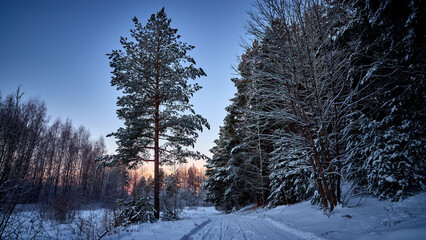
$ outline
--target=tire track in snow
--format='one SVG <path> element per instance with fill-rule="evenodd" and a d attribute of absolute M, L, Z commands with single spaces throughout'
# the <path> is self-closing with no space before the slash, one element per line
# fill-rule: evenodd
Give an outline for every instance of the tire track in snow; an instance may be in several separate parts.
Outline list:
<path fill-rule="evenodd" d="M 237 222 L 239 226 L 241 232 L 242 232 L 244 240 L 248 240 L 248 239 L 242 226 L 241 227 L 241 223 Z"/>
<path fill-rule="evenodd" d="M 206 240 L 210 239 L 206 237 L 210 237 L 210 235 L 209 235 L 211 231 L 211 228 L 207 228 L 207 231 L 203 232 L 202 240 Z"/>
<path fill-rule="evenodd" d="M 188 233 L 183 236 L 180 240 L 189 240 L 189 237 L 194 234 L 210 222 L 211 222 L 211 220 L 209 217 L 208 220 L 204 221 L 204 222 L 197 226 Z"/>
<path fill-rule="evenodd" d="M 304 232 L 290 227 L 283 223 L 270 219 L 267 217 L 250 217 L 231 214 L 229 215 L 216 216 L 211 218 L 211 223 L 206 226 L 203 231 L 191 231 L 193 234 L 187 234 L 187 239 L 191 239 L 218 240 L 216 239 L 225 240 L 229 239 L 236 240 L 248 240 L 281 239 L 279 240 L 288 239 L 322 239 L 309 232 Z"/>
<path fill-rule="evenodd" d="M 246 219 L 245 223 L 248 225 L 247 229 L 251 229 L 254 234 L 253 238 L 250 239 L 278 239 L 282 240 L 286 239 L 288 240 L 299 239 L 299 237 L 292 234 L 291 232 L 283 231 L 283 229 L 277 228 L 276 227 L 266 223 L 263 219 L 260 219 L 252 218 L 252 221 L 247 221 Z"/>
<path fill-rule="evenodd" d="M 220 236 L 219 240 L 223 240 L 223 229 L 224 231 L 223 227 L 224 223 L 222 222 L 220 222 Z"/>
<path fill-rule="evenodd" d="M 302 239 L 314 239 L 323 240 L 323 238 L 321 238 L 312 233 L 308 232 L 301 231 L 290 227 L 282 223 L 272 219 L 265 217 L 266 218 L 261 218 L 269 222 L 273 225 L 274 225 L 278 228 L 286 231 L 287 232 L 291 233 L 296 236 Z"/>

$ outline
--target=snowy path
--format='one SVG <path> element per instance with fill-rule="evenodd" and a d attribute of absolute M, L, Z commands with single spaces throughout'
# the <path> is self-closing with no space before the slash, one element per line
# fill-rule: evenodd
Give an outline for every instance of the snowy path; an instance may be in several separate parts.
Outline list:
<path fill-rule="evenodd" d="M 181 240 L 189 240 L 193 239 L 202 240 L 228 240 L 260 240 L 269 239 L 273 240 L 275 239 L 279 240 L 292 239 L 320 239 L 320 238 L 311 233 L 300 231 L 289 227 L 266 217 L 248 217 L 247 215 L 237 214 L 231 214 L 227 215 L 212 215 L 203 227 L 202 225 L 190 234 L 185 235 Z"/>

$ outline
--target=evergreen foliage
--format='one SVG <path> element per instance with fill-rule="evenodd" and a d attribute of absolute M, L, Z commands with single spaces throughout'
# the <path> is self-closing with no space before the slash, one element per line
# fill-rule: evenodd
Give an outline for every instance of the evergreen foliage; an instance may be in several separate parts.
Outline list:
<path fill-rule="evenodd" d="M 237 192 L 232 192 L 229 188 L 231 184 L 235 181 L 236 174 L 230 165 L 231 154 L 231 150 L 237 145 L 238 141 L 235 132 L 235 127 L 236 117 L 231 110 L 232 105 L 227 108 L 230 113 L 225 118 L 223 127 L 220 127 L 219 139 L 215 140 L 216 146 L 209 150 L 213 153 L 213 157 L 207 160 L 207 166 L 206 175 L 208 178 L 203 184 L 208 192 L 206 198 L 207 201 L 211 202 L 216 206 L 221 206 L 228 210 L 230 210 L 234 206 L 232 193 L 239 193 Z"/>
<path fill-rule="evenodd" d="M 342 183 L 350 184 L 360 193 L 370 193 L 382 199 L 398 200 L 425 188 L 425 117 L 424 106 L 426 41 L 423 32 L 425 28 L 425 13 L 422 1 L 299 1 L 265 1 L 257 1 L 256 11 L 251 12 L 247 30 L 255 39 L 242 56 L 238 68 L 241 77 L 232 80 L 238 90 L 227 109 L 228 113 L 212 150 L 213 156 L 208 162 L 206 187 L 208 191 L 207 200 L 228 210 L 259 202 L 256 193 L 261 188 L 270 206 L 295 203 L 311 198 L 330 211 L 342 201 Z M 270 185 L 258 184 L 262 180 Z M 265 173 L 270 178 L 265 181 Z"/>
<path fill-rule="evenodd" d="M 113 76 L 111 81 L 111 85 L 122 91 L 123 95 L 118 98 L 117 106 L 121 107 L 117 111 L 118 118 L 124 121 L 124 126 L 108 136 L 117 137 L 117 154 L 110 156 L 104 156 L 97 160 L 104 166 L 120 164 L 133 168 L 145 161 L 153 161 L 155 165 L 155 176 L 154 199 L 156 211 L 156 217 L 159 218 L 159 164 L 183 163 L 189 158 L 197 159 L 205 158 L 205 156 L 187 147 L 193 147 L 200 131 L 205 127 L 210 128 L 207 120 L 193 110 L 193 106 L 189 101 L 196 91 L 202 88 L 197 83 L 191 84 L 187 81 L 206 75 L 202 69 L 195 67 L 195 60 L 187 54 L 194 47 L 181 41 L 176 29 L 170 28 L 171 20 L 166 16 L 164 8 L 157 13 L 152 15 L 144 27 L 137 18 L 133 18 L 135 28 L 130 31 L 134 42 L 122 37 L 120 40 L 123 50 L 115 50 L 108 55 Z"/>
<path fill-rule="evenodd" d="M 356 185 L 383 199 L 398 200 L 408 195 L 425 188 L 425 164 L 424 155 L 426 151 L 424 111 L 425 87 L 425 49 L 426 39 L 423 33 L 426 26 L 424 21 L 425 17 L 424 4 L 420 1 L 358 1 L 349 3 L 348 7 L 360 9 L 351 17 L 339 40 L 343 46 L 350 48 L 352 53 L 350 60 L 351 68 L 351 82 L 359 81 L 365 89 L 364 96 L 357 106 L 360 111 L 357 121 L 352 121 L 357 127 L 357 131 L 353 133 L 351 145 L 356 146 L 348 161 L 356 169 L 362 169 L 362 175 L 350 170 L 349 175 Z"/>
<path fill-rule="evenodd" d="M 137 198 L 133 198 L 129 200 L 123 200 L 121 199 L 117 201 L 117 203 L 121 209 L 119 211 L 115 219 L 115 226 L 127 226 L 133 223 L 144 222 L 149 222 L 151 223 L 155 221 L 153 204 L 152 203 L 152 199 L 148 197 L 142 197 Z"/>
<path fill-rule="evenodd" d="M 117 112 L 118 118 L 124 121 L 125 128 L 120 128 L 114 133 L 110 134 L 118 139 L 118 154 L 104 159 L 106 165 L 114 165 L 117 161 L 128 166 L 132 167 L 144 160 L 148 160 L 148 155 L 154 144 L 154 123 L 158 118 L 160 135 L 165 142 L 161 147 L 160 152 L 163 164 L 175 160 L 179 162 L 185 162 L 187 157 L 202 158 L 198 152 L 193 152 L 183 147 L 193 146 L 198 136 L 197 131 L 202 131 L 204 127 L 209 127 L 207 121 L 199 115 L 194 113 L 193 107 L 189 102 L 190 97 L 202 87 L 197 84 L 189 84 L 187 80 L 206 75 L 201 68 L 196 68 L 194 59 L 186 53 L 195 47 L 179 41 L 181 35 L 177 35 L 177 30 L 170 27 L 171 19 L 168 19 L 163 8 L 160 12 L 152 15 L 144 27 L 135 16 L 133 20 L 135 28 L 131 30 L 131 35 L 135 42 L 122 37 L 120 41 L 124 50 L 114 50 L 111 54 L 107 54 L 111 60 L 110 64 L 113 69 L 111 84 L 123 92 L 123 96 L 119 97 L 117 103 L 120 108 Z M 155 116 L 157 103 L 161 106 L 157 116 Z"/>

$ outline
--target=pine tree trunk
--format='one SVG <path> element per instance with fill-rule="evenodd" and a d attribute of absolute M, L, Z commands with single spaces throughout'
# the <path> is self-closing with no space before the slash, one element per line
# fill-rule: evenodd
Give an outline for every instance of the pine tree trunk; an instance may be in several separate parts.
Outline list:
<path fill-rule="evenodd" d="M 159 63 L 160 41 L 158 41 L 157 49 L 156 66 L 155 65 L 157 76 L 156 74 L 155 93 L 155 125 L 154 148 L 154 202 L 154 207 L 155 211 L 154 215 L 156 219 L 160 219 L 160 207 L 159 196 L 160 192 L 159 171 L 159 107 L 160 103 L 159 96 Z"/>
<path fill-rule="evenodd" d="M 154 214 L 156 219 L 159 219 L 160 208 L 159 199 L 159 191 L 160 187 L 159 176 L 159 106 L 158 93 L 156 94 L 155 113 L 155 131 L 154 142 L 155 140 L 154 147 L 154 199 L 154 204 L 155 214 Z"/>
<path fill-rule="evenodd" d="M 154 205 L 155 213 L 154 215 L 156 219 L 159 219 L 160 213 L 159 192 L 160 187 L 159 176 L 159 126 L 158 121 L 159 123 L 158 117 L 159 105 L 157 100 L 156 103 L 156 107 L 155 132 L 155 136 L 154 157 L 154 166 L 155 164 L 154 171 Z"/>

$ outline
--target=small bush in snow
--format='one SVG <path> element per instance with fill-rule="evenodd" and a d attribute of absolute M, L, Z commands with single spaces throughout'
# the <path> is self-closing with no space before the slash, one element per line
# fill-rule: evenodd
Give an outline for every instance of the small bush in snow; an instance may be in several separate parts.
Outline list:
<path fill-rule="evenodd" d="M 161 214 L 161 219 L 164 221 L 172 221 L 179 220 L 179 218 L 178 214 L 176 210 L 174 211 L 169 209 L 165 209 L 165 212 L 164 210 L 162 216 Z"/>
<path fill-rule="evenodd" d="M 120 209 L 116 217 L 115 222 L 115 226 L 126 226 L 133 223 L 142 222 L 155 222 L 154 214 L 154 210 L 153 206 L 151 202 L 151 198 L 147 197 L 140 197 L 138 198 L 134 198 L 126 201 L 124 200 L 118 200 L 117 202 L 120 207 Z"/>

